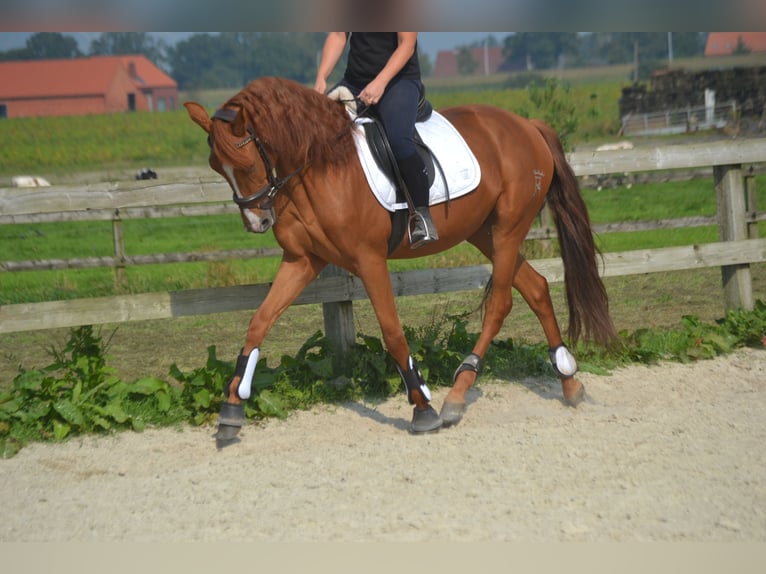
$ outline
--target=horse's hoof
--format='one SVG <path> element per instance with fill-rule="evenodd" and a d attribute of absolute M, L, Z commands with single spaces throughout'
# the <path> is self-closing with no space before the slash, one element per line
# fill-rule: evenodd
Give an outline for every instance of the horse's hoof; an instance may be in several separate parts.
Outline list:
<path fill-rule="evenodd" d="M 241 426 L 233 426 L 219 423 L 217 432 L 215 436 L 216 442 L 216 448 L 220 450 L 225 447 L 240 442 L 240 440 L 237 436 L 240 430 Z"/>
<path fill-rule="evenodd" d="M 433 432 L 437 432 L 443 423 L 442 419 L 438 413 L 430 405 L 423 409 L 418 409 L 416 406 L 413 410 L 413 418 L 411 424 L 411 434 L 424 434 Z"/>
<path fill-rule="evenodd" d="M 443 426 L 447 427 L 458 424 L 467 410 L 467 406 L 465 402 L 449 402 L 445 401 L 443 404 L 440 415 L 443 421 Z"/>
<path fill-rule="evenodd" d="M 221 407 L 218 418 L 218 430 L 215 436 L 217 449 L 239 442 L 237 436 L 241 427 L 246 424 L 244 405 L 225 402 Z"/>
<path fill-rule="evenodd" d="M 564 397 L 564 401 L 567 405 L 572 407 L 576 407 L 584 400 L 585 396 L 585 387 L 581 385 L 580 389 L 571 397 Z"/>
<path fill-rule="evenodd" d="M 246 425 L 246 419 L 245 415 L 244 404 L 236 404 L 226 402 L 222 404 L 218 417 L 218 425 L 226 425 L 236 427 L 240 427 Z"/>

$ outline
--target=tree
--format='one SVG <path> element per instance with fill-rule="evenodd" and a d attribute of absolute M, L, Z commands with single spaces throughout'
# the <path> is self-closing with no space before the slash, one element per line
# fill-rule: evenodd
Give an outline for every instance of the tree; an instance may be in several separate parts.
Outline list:
<path fill-rule="evenodd" d="M 324 40 L 324 34 L 310 33 L 304 33 L 264 32 L 259 34 L 256 39 L 252 56 L 252 66 L 250 79 L 262 76 L 281 76 L 303 83 L 313 82 L 316 76 L 317 62 L 317 55 L 321 50 Z"/>
<path fill-rule="evenodd" d="M 246 32 L 223 32 L 219 34 L 195 34 L 168 51 L 168 61 L 174 78 L 182 89 L 217 88 L 240 88 L 255 78 L 269 75 L 289 78 L 302 83 L 314 82 L 318 60 L 325 37 L 324 33 Z"/>
<path fill-rule="evenodd" d="M 78 47 L 76 39 L 71 36 L 66 36 L 57 32 L 42 32 L 33 34 L 27 38 L 24 48 L 20 48 L 9 50 L 5 52 L 0 52 L 0 61 L 25 60 L 48 59 L 62 59 L 80 57 L 82 54 Z"/>
<path fill-rule="evenodd" d="M 737 43 L 735 47 L 731 53 L 735 55 L 740 55 L 747 54 L 751 53 L 751 49 L 744 41 L 741 35 L 737 38 Z"/>
<path fill-rule="evenodd" d="M 433 65 L 430 57 L 428 53 L 419 50 L 418 58 L 419 56 L 419 64 L 421 72 L 421 77 L 426 77 L 431 75 L 433 70 Z"/>
<path fill-rule="evenodd" d="M 177 43 L 175 47 L 168 50 L 168 61 L 174 78 L 182 90 L 210 88 L 243 88 L 243 77 L 240 47 L 231 36 L 204 34 L 193 34 L 187 39 Z"/>
<path fill-rule="evenodd" d="M 475 73 L 479 66 L 479 64 L 473 57 L 471 49 L 467 46 L 463 46 L 458 51 L 456 57 L 458 73 L 462 75 L 470 75 Z"/>
<path fill-rule="evenodd" d="M 156 38 L 145 32 L 105 32 L 91 42 L 90 55 L 119 55 L 142 54 L 157 65 L 165 64 L 167 60 L 166 54 L 167 46 L 163 40 Z"/>
<path fill-rule="evenodd" d="M 689 57 L 700 56 L 704 54 L 705 47 L 707 40 L 707 32 L 672 32 L 672 42 L 673 52 L 676 57 Z"/>
<path fill-rule="evenodd" d="M 32 35 L 26 41 L 26 51 L 28 55 L 28 59 L 45 59 L 74 58 L 82 56 L 75 38 L 71 36 L 66 36 L 58 32 L 40 32 Z"/>
<path fill-rule="evenodd" d="M 645 60 L 667 61 L 669 54 L 669 38 L 667 32 L 618 32 L 608 33 L 598 32 L 593 33 L 589 43 L 593 46 L 592 57 L 599 59 L 609 64 L 620 64 L 632 62 L 634 58 L 634 50 L 637 45 L 639 62 Z M 672 32 L 672 39 L 673 54 L 677 57 L 691 57 L 703 54 L 706 40 L 706 33 L 694 32 Z"/>
<path fill-rule="evenodd" d="M 573 32 L 521 32 L 506 37 L 504 45 L 504 55 L 506 59 L 505 67 L 512 69 L 520 69 L 529 68 L 544 69 L 553 68 L 557 66 L 562 56 L 577 56 L 579 49 L 579 39 L 577 34 Z"/>
<path fill-rule="evenodd" d="M 6 61 L 27 60 L 29 59 L 28 54 L 28 50 L 25 48 L 17 48 L 9 50 L 0 52 L 0 61 Z"/>

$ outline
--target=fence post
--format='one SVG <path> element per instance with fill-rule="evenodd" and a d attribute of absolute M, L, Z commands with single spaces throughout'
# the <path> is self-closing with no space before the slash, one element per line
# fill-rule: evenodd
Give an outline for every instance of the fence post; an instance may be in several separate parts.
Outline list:
<path fill-rule="evenodd" d="M 346 372 L 348 364 L 349 353 L 355 341 L 355 331 L 352 301 L 322 303 L 325 333 L 336 351 L 336 360 L 335 369 L 341 372 Z M 330 264 L 320 273 L 320 277 L 343 277 L 348 276 L 348 272 L 334 265 Z"/>
<path fill-rule="evenodd" d="M 112 219 L 113 242 L 114 248 L 114 254 L 118 261 L 114 269 L 114 273 L 115 285 L 118 292 L 124 291 L 127 287 L 127 283 L 125 267 L 125 251 L 122 220 L 120 216 L 119 209 L 115 209 L 114 215 Z"/>
<path fill-rule="evenodd" d="M 740 165 L 713 166 L 717 204 L 717 212 L 719 228 L 719 240 L 724 241 L 747 240 L 746 210 L 742 171 Z M 726 309 L 742 308 L 751 311 L 754 307 L 751 273 L 749 264 L 721 266 L 722 279 Z"/>
<path fill-rule="evenodd" d="M 756 239 L 759 235 L 758 229 L 756 191 L 756 184 L 753 165 L 751 165 L 745 178 L 745 183 L 747 222 L 747 237 L 750 239 Z"/>
<path fill-rule="evenodd" d="M 549 207 L 546 201 L 539 215 L 539 219 L 541 227 L 546 233 L 545 238 L 539 241 L 542 257 L 551 257 L 553 253 L 552 241 L 551 238 L 553 231 L 552 229 L 554 225 Z"/>

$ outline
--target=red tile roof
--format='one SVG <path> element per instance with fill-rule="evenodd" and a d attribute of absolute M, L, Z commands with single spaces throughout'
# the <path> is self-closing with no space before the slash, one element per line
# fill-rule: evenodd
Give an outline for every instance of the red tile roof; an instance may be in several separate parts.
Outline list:
<path fill-rule="evenodd" d="M 751 52 L 766 52 L 766 32 L 709 32 L 705 50 L 705 56 L 726 55 L 730 54 L 737 48 L 739 37 L 750 48 Z"/>
<path fill-rule="evenodd" d="M 142 55 L 95 57 L 69 59 L 16 61 L 0 62 L 0 98 L 14 99 L 23 98 L 103 94 L 107 92 L 118 71 L 118 65 L 128 74 L 130 63 L 134 63 L 137 78 L 132 78 L 137 87 L 177 87 L 176 82 Z"/>
<path fill-rule="evenodd" d="M 142 55 L 129 55 L 119 57 L 126 69 L 129 69 L 131 63 L 135 64 L 137 75 L 146 87 L 159 88 L 159 87 L 172 88 L 177 87 L 177 83 L 169 76 L 144 56 Z"/>

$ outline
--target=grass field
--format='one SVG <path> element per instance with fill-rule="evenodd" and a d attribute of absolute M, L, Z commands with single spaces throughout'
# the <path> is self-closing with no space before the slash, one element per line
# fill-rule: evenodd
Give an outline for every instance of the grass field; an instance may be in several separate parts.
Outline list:
<path fill-rule="evenodd" d="M 45 177 L 54 182 L 62 176 L 82 171 L 137 170 L 146 167 L 205 165 L 207 154 L 206 144 L 197 127 L 189 119 L 184 109 L 159 114 L 143 112 L 103 115 L 7 119 L 0 122 L 0 141 L 14 143 L 4 146 L 0 159 L 0 187 L 14 175 L 30 174 Z M 618 103 L 622 88 L 630 83 L 630 65 L 539 71 L 540 78 L 553 78 L 570 91 L 569 96 L 577 111 L 579 128 L 568 140 L 574 145 L 616 137 L 620 126 Z M 425 78 L 428 96 L 436 108 L 465 103 L 487 103 L 529 115 L 536 111 L 530 107 L 527 89 L 509 87 L 522 73 L 464 76 L 446 79 Z M 676 67 L 692 70 L 707 68 L 761 65 L 758 54 L 714 59 L 704 58 L 676 60 Z M 212 110 L 239 90 L 234 88 L 223 90 L 199 90 L 180 93 L 179 101 L 196 100 Z"/>
<path fill-rule="evenodd" d="M 157 115 L 145 113 L 77 117 L 20 119 L 0 121 L 0 142 L 14 142 L 0 153 L 0 188 L 11 175 L 35 174 L 54 181 L 77 173 L 207 164 L 205 139 L 183 110 Z M 171 360 L 178 360 L 181 367 L 197 367 L 210 343 L 220 346 L 219 356 L 234 356 L 241 344 L 250 312 L 104 327 L 117 329 L 113 345 L 118 366 L 127 377 L 153 374 L 164 377 Z M 723 314 L 719 269 L 608 279 L 607 284 L 617 327 L 629 329 L 674 326 L 687 313 L 712 321 Z M 666 184 L 650 184 L 601 190 L 583 190 L 593 221 L 599 223 L 715 214 L 716 210 L 712 179 Z M 273 236 L 244 234 L 237 216 L 128 221 L 124 223 L 127 254 L 275 246 Z M 71 222 L 51 224 L 0 226 L 0 260 L 18 260 L 112 255 L 112 236 L 109 222 Z M 549 73 L 568 86 L 579 115 L 579 130 L 570 140 L 576 145 L 615 138 L 619 124 L 617 103 L 621 88 L 629 82 L 629 66 L 579 70 L 561 70 Z M 274 259 L 129 267 L 127 292 L 159 291 L 271 281 L 279 262 Z M 111 269 L 0 273 L 0 304 L 110 295 L 116 290 Z M 469 102 L 484 102 L 519 111 L 530 104 L 526 90 L 504 88 L 510 78 L 499 76 L 453 78 L 449 84 L 427 79 L 429 97 L 436 108 Z M 604 252 L 717 241 L 717 229 L 707 228 L 607 234 L 597 239 Z M 404 297 L 397 300 L 405 325 L 427 324 L 445 314 L 474 310 L 478 302 L 477 292 L 424 297 Z M 289 309 L 272 334 L 266 355 L 296 349 L 311 333 L 322 328 L 321 308 L 315 305 Z M 66 336 L 66 330 L 17 334 L 0 337 L 6 374 L 20 364 L 41 363 L 45 348 Z M 485 262 L 470 246 L 461 245 L 446 253 L 417 260 L 391 262 L 390 270 L 470 265 Z M 537 340 L 542 336 L 538 322 L 520 298 L 501 335 Z M 194 99 L 213 109 L 236 91 L 232 89 L 182 94 L 181 100 Z M 354 304 L 358 331 L 375 335 L 378 329 L 368 303 Z M 766 299 L 766 265 L 753 266 L 755 297 Z M 551 287 L 560 322 L 567 321 L 561 284 Z M 757 177 L 760 210 L 766 203 L 766 179 Z M 678 61 L 680 67 L 699 69 L 711 61 Z M 726 60 L 722 65 L 754 65 L 750 57 Z M 471 315 L 471 328 L 478 328 L 480 315 Z M 766 235 L 766 226 L 761 222 L 760 235 Z M 135 356 L 147 357 L 137 366 Z"/>
<path fill-rule="evenodd" d="M 587 189 L 583 191 L 593 223 L 608 223 L 694 216 L 712 216 L 717 212 L 712 180 L 699 179 L 599 190 Z M 126 253 L 130 255 L 266 247 L 278 247 L 272 234 L 256 235 L 243 233 L 238 216 L 232 215 L 159 219 L 125 220 L 124 227 Z M 5 225 L 0 226 L 0 260 L 9 261 L 105 256 L 113 255 L 111 223 L 95 221 Z M 255 260 L 139 266 L 127 268 L 127 292 L 134 293 L 211 287 L 247 283 L 264 283 L 272 280 L 278 265 L 278 258 L 260 258 Z M 115 287 L 112 269 L 99 269 L 0 273 L 0 304 L 4 304 L 112 295 L 123 290 Z M 707 243 L 719 240 L 717 227 L 706 227 L 603 234 L 598 239 L 601 249 L 606 252 Z M 484 258 L 468 244 L 462 244 L 444 253 L 423 258 L 390 262 L 391 271 L 483 264 Z M 756 181 L 761 206 L 766 204 L 766 176 L 757 176 Z M 529 258 L 537 256 L 530 243 Z M 766 234 L 766 225 L 762 223 L 762 234 Z"/>

